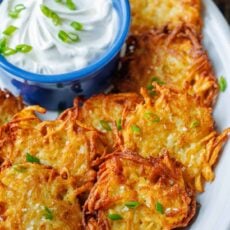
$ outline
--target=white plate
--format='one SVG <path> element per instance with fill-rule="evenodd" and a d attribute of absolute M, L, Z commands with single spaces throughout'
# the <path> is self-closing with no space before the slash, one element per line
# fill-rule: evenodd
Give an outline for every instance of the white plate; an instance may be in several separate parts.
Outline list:
<path fill-rule="evenodd" d="M 214 66 L 217 77 L 223 76 L 227 79 L 228 85 L 226 92 L 220 94 L 214 111 L 214 116 L 218 130 L 221 131 L 230 126 L 230 31 L 229 26 L 224 18 L 213 2 L 210 0 L 204 0 L 204 45 Z M 225 147 L 215 170 L 216 178 L 214 182 L 206 185 L 204 193 L 198 197 L 198 201 L 201 205 L 200 211 L 198 217 L 190 228 L 190 230 L 230 230 L 230 140 Z"/>

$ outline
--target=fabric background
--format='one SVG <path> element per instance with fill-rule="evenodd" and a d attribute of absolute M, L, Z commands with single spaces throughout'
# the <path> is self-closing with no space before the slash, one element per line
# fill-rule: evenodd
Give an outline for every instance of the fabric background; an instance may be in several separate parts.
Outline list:
<path fill-rule="evenodd" d="M 214 0 L 217 5 L 222 12 L 224 14 L 230 24 L 230 0 Z"/>

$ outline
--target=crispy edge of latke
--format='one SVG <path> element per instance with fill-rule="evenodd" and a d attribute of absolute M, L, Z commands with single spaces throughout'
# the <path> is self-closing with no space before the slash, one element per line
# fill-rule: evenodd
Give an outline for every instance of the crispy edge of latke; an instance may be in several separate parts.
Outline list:
<path fill-rule="evenodd" d="M 13 95 L 13 94 L 6 90 L 0 90 L 0 108 L 1 114 L 6 115 L 6 117 L 4 121 L 1 119 L 0 122 L 0 126 L 10 121 L 17 112 L 21 111 L 24 107 L 24 105 L 21 97 L 17 97 Z"/>
<path fill-rule="evenodd" d="M 147 159 L 142 157 L 135 152 L 127 150 L 122 152 L 117 151 L 111 154 L 106 155 L 103 160 L 104 161 L 100 166 L 98 173 L 98 177 L 97 181 L 94 186 L 90 192 L 89 196 L 83 208 L 83 226 L 87 229 L 93 230 L 100 229 L 110 229 L 109 224 L 107 218 L 99 208 L 108 208 L 108 199 L 103 207 L 103 199 L 101 203 L 97 189 L 97 185 L 101 183 L 106 183 L 106 180 L 109 175 L 106 173 L 107 169 L 106 165 L 110 160 L 118 158 L 122 158 L 126 160 L 133 161 L 134 163 L 138 163 L 143 166 L 145 165 L 153 168 L 161 175 L 167 175 L 173 178 L 177 178 L 178 176 L 177 172 L 180 170 L 182 178 L 184 182 L 185 188 L 185 192 L 190 201 L 188 204 L 190 208 L 187 217 L 180 223 L 176 223 L 172 228 L 184 227 L 188 226 L 188 225 L 195 215 L 196 211 L 196 198 L 195 191 L 187 184 L 183 177 L 182 165 L 175 160 L 169 157 L 167 151 L 164 151 L 160 157 L 155 158 L 151 157 Z M 121 170 L 121 166 L 117 166 L 118 171 L 116 172 L 119 174 Z M 91 227 L 87 226 L 90 222 Z M 94 211 L 95 204 L 97 206 Z M 98 217 L 98 221 L 94 219 Z M 173 171 L 175 167 L 176 171 Z M 167 166 L 168 168 L 164 167 Z M 113 170 L 116 171 L 116 169 Z"/>
<path fill-rule="evenodd" d="M 144 33 L 140 35 L 134 36 L 129 36 L 127 43 L 127 47 L 125 56 L 121 58 L 121 68 L 114 78 L 113 83 L 119 92 L 134 92 L 139 93 L 139 89 L 144 86 L 138 84 L 138 80 L 132 77 L 137 74 L 130 69 L 130 65 L 134 60 L 142 66 L 142 72 L 147 72 L 148 69 L 151 68 L 152 59 L 153 55 L 143 55 L 148 58 L 144 60 L 140 61 L 142 57 L 137 52 L 140 48 L 149 52 L 148 50 L 154 50 L 156 45 L 162 46 L 162 40 L 166 47 L 173 43 L 177 39 L 184 39 L 190 42 L 192 47 L 191 52 L 191 56 L 194 60 L 193 64 L 190 68 L 190 76 L 193 76 L 193 79 L 191 79 L 191 83 L 185 81 L 185 90 L 193 89 L 193 85 L 200 80 L 204 81 L 205 80 L 208 85 L 208 89 L 202 90 L 200 94 L 195 94 L 194 96 L 200 99 L 204 105 L 210 106 L 215 104 L 219 89 L 216 77 L 210 60 L 207 53 L 202 46 L 200 38 L 191 31 L 188 27 L 183 26 L 179 26 L 172 31 L 162 30 L 151 30 Z M 195 74 L 197 71 L 200 74 L 199 79 L 195 79 Z M 156 76 L 160 79 L 161 79 L 161 76 Z"/>

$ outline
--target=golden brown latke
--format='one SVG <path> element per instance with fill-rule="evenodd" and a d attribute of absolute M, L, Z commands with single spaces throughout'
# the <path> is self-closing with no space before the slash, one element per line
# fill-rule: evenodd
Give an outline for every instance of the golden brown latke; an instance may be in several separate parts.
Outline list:
<path fill-rule="evenodd" d="M 24 106 L 21 98 L 20 97 L 16 97 L 14 96 L 10 93 L 9 92 L 0 90 L 0 126 L 6 123 L 11 120 L 14 115 L 18 112 L 23 109 Z"/>
<path fill-rule="evenodd" d="M 162 87 L 156 84 L 155 86 L 157 95 L 153 100 L 143 89 L 142 93 L 145 98 L 145 103 L 138 105 L 133 113 L 129 115 L 129 118 L 123 128 L 122 133 L 125 148 L 138 151 L 141 156 L 146 157 L 152 156 L 156 157 L 162 149 L 167 149 L 170 155 L 185 166 L 185 172 L 187 177 L 187 181 L 190 181 L 197 191 L 203 191 L 203 181 L 212 181 L 214 178 L 213 166 L 216 162 L 219 155 L 220 151 L 226 140 L 230 131 L 229 129 L 220 134 L 214 129 L 214 123 L 212 117 L 212 109 L 202 105 L 196 99 L 185 92 L 181 92 L 170 89 L 164 86 Z"/>
<path fill-rule="evenodd" d="M 117 89 L 122 92 L 135 92 L 139 93 L 140 88 L 143 87 L 152 90 L 152 82 L 156 82 L 160 84 L 166 84 L 177 89 L 186 89 L 192 96 L 196 97 L 204 104 L 208 106 L 212 105 L 214 103 L 218 90 L 218 85 L 212 69 L 211 64 L 206 53 L 203 49 L 198 39 L 192 33 L 188 28 L 183 31 L 181 30 L 175 30 L 171 33 L 157 32 L 150 32 L 143 35 L 129 38 L 127 53 L 122 66 L 123 66 L 120 75 L 120 79 L 114 79 Z"/>
<path fill-rule="evenodd" d="M 125 113 L 114 113 L 114 111 L 122 111 L 122 104 L 116 102 L 115 97 L 125 101 L 129 98 L 124 96 L 128 94 L 119 94 L 94 97 L 85 102 L 89 106 L 81 108 L 77 106 L 71 110 L 79 111 L 75 118 L 78 122 L 85 122 L 87 119 L 87 128 L 93 127 L 100 131 L 100 127 L 94 124 L 99 124 L 101 119 L 105 119 L 111 128 L 104 133 L 110 146 L 111 152 L 119 148 L 123 150 L 130 149 L 137 152 L 144 157 L 148 158 L 149 156 L 157 157 L 163 149 L 167 149 L 170 155 L 185 166 L 185 171 L 187 179 L 197 191 L 203 191 L 203 181 L 211 181 L 215 178 L 212 168 L 218 158 L 221 149 L 226 140 L 230 130 L 227 130 L 220 134 L 214 129 L 214 123 L 212 117 L 212 109 L 199 103 L 199 100 L 191 96 L 184 91 L 180 91 L 156 84 L 154 86 L 156 95 L 153 97 L 148 95 L 146 91 L 141 90 L 146 102 L 142 102 L 136 94 L 136 98 L 130 105 L 131 110 L 124 108 Z M 121 119 L 119 131 L 115 124 L 118 119 Z M 97 110 L 96 114 L 91 112 Z"/>
<path fill-rule="evenodd" d="M 153 29 L 161 29 L 166 27 L 167 29 L 172 30 L 178 27 L 178 26 L 185 25 L 191 28 L 195 32 L 200 35 L 202 26 L 201 5 L 201 0 L 163 0 L 165 1 L 159 0 L 130 0 L 131 6 L 132 16 L 132 20 L 131 33 L 136 34 L 140 34 L 146 31 Z"/>
<path fill-rule="evenodd" d="M 98 132 L 78 126 L 70 116 L 66 121 L 59 119 L 52 121 L 41 121 L 35 114 L 35 112 L 43 113 L 46 111 L 42 108 L 37 106 L 31 106 L 23 110 L 15 116 L 13 120 L 0 129 L 0 157 L 4 160 L 14 164 L 17 163 L 24 163 L 27 159 L 28 154 L 29 154 L 38 159 L 41 164 L 51 166 L 59 172 L 65 178 L 72 176 L 76 177 L 79 185 L 90 185 L 90 182 L 94 181 L 96 173 L 93 169 L 93 162 L 99 156 L 105 152 L 104 146 L 102 144 Z"/>
<path fill-rule="evenodd" d="M 127 115 L 127 113 L 135 109 L 137 104 L 143 101 L 142 97 L 134 93 L 126 93 L 122 94 L 112 94 L 108 96 L 101 94 L 92 97 L 85 101 L 81 107 L 79 107 L 79 101 L 76 99 L 74 107 L 65 111 L 60 115 L 60 119 L 66 120 L 70 117 L 74 117 L 76 122 L 80 125 L 88 129 L 93 129 L 103 134 L 104 138 L 104 142 L 107 147 L 107 152 L 112 152 L 119 143 L 119 131 L 122 125 L 123 120 Z"/>
<path fill-rule="evenodd" d="M 127 152 L 108 155 L 105 162 L 101 165 L 98 175 L 98 181 L 92 189 L 84 207 L 84 224 L 86 228 L 91 230 L 102 229 L 109 230 L 107 229 L 122 230 L 126 229 L 141 230 L 163 230 L 186 226 L 194 215 L 196 206 L 194 193 L 189 187 L 184 180 L 182 172 L 182 167 L 172 160 L 165 154 L 159 158 L 145 159 L 134 153 Z"/>
<path fill-rule="evenodd" d="M 0 229 L 4 230 L 11 229 L 16 229 L 20 230 L 25 229 L 44 229 L 49 230 L 53 229 L 60 230 L 60 229 L 73 230 L 81 229 L 81 223 L 82 215 L 74 187 L 75 182 L 70 178 L 64 179 L 53 169 L 37 164 L 26 163 L 24 164 L 16 164 L 11 167 L 3 169 L 0 174 Z"/>

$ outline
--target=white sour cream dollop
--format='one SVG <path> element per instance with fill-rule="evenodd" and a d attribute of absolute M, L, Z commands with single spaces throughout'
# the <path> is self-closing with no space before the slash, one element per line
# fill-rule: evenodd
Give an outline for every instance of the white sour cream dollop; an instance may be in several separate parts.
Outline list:
<path fill-rule="evenodd" d="M 112 0 L 72 0 L 77 7 L 77 10 L 71 10 L 65 5 L 66 0 L 62 0 L 63 4 L 58 3 L 54 0 L 4 0 L 0 5 L 0 38 L 4 37 L 3 32 L 11 25 L 15 26 L 18 28 L 9 39 L 8 44 L 9 48 L 13 48 L 20 44 L 27 44 L 33 47 L 32 51 L 28 53 L 18 53 L 5 57 L 9 62 L 25 70 L 36 73 L 43 74 L 59 74 L 81 69 L 98 59 L 113 43 L 118 31 L 118 15 L 112 4 Z M 80 41 L 75 43 L 68 44 L 60 40 L 58 34 L 60 30 L 79 34 Z M 45 16 L 41 11 L 41 5 L 44 5 L 56 13 L 61 19 L 62 25 L 55 26 L 51 19 Z M 27 8 L 19 13 L 19 17 L 15 19 L 9 17 L 8 13 L 18 4 L 22 4 Z M 75 31 L 69 24 L 74 21 L 80 22 L 83 26 L 83 31 Z"/>

